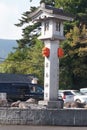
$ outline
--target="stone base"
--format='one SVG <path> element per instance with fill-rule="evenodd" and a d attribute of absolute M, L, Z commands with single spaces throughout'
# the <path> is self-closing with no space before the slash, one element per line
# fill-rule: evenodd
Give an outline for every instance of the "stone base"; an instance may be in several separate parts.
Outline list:
<path fill-rule="evenodd" d="M 42 100 L 43 101 L 39 101 L 38 104 L 41 105 L 46 106 L 48 108 L 59 108 L 59 109 L 63 108 L 63 100 L 52 101 L 48 101 Z"/>
<path fill-rule="evenodd" d="M 26 109 L 12 108 L 6 107 L 8 108 L 4 107 L 0 107 L 0 128 L 1 130 L 1 125 L 24 125 L 37 126 L 35 125 L 40 126 L 66 126 L 73 127 L 71 126 L 78 127 L 82 127 L 83 129 L 83 125 L 85 127 L 87 127 L 87 109 L 82 109 L 84 108 L 78 109 L 68 109 L 70 108 L 66 109 L 50 109 L 36 108 L 38 107 L 34 108 L 30 109 L 31 108 Z"/>

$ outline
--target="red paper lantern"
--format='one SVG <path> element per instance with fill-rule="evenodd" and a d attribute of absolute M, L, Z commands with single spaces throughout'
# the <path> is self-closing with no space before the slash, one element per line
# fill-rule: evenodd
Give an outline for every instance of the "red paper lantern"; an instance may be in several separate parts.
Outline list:
<path fill-rule="evenodd" d="M 58 57 L 63 57 L 64 56 L 64 52 L 62 48 L 58 48 Z"/>
<path fill-rule="evenodd" d="M 45 46 L 42 50 L 42 54 L 45 58 L 45 56 L 48 57 L 49 57 L 50 53 L 50 49 L 46 47 Z"/>

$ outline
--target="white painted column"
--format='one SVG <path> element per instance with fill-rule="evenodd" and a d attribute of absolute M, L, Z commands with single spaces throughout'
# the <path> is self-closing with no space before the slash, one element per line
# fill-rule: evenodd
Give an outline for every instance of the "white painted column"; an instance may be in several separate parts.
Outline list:
<path fill-rule="evenodd" d="M 59 40 L 53 40 L 55 41 L 49 40 L 45 40 L 44 43 L 45 43 L 45 47 L 48 47 L 50 50 L 50 55 L 49 57 L 45 57 L 45 65 L 44 70 L 45 68 L 44 72 L 45 70 L 44 75 L 44 101 L 56 101 L 58 100 L 58 96 L 59 82 L 59 59 L 57 53 L 59 46 Z"/>

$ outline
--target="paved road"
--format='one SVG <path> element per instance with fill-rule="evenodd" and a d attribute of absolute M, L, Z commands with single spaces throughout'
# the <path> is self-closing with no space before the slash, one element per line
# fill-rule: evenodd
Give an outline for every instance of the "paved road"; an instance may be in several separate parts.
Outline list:
<path fill-rule="evenodd" d="M 20 125 L 13 125 L 15 126 L 9 125 L 6 126 L 0 125 L 0 130 L 87 130 L 87 127 L 65 127 L 51 126 L 27 126 L 25 125 L 26 126 L 22 125 L 24 126 Z"/>

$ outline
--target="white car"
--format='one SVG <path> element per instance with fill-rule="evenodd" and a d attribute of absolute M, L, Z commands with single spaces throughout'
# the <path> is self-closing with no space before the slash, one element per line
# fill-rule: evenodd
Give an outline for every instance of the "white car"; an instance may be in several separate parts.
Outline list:
<path fill-rule="evenodd" d="M 72 91 L 66 90 L 59 90 L 58 95 L 58 96 L 62 97 L 62 98 L 64 102 L 64 103 L 69 102 L 75 101 L 74 100 L 74 95 L 70 92 Z"/>
<path fill-rule="evenodd" d="M 84 94 L 87 94 L 87 88 L 80 88 L 80 92 Z"/>
<path fill-rule="evenodd" d="M 66 102 L 70 102 L 74 101 L 82 103 L 86 103 L 87 105 L 87 95 L 85 95 L 78 90 L 59 90 L 59 96 L 62 96 L 63 101 Z"/>
<path fill-rule="evenodd" d="M 78 90 L 71 90 L 71 91 L 74 95 L 74 101 L 82 103 L 86 103 L 87 105 L 87 95 L 86 95 L 82 93 Z"/>

